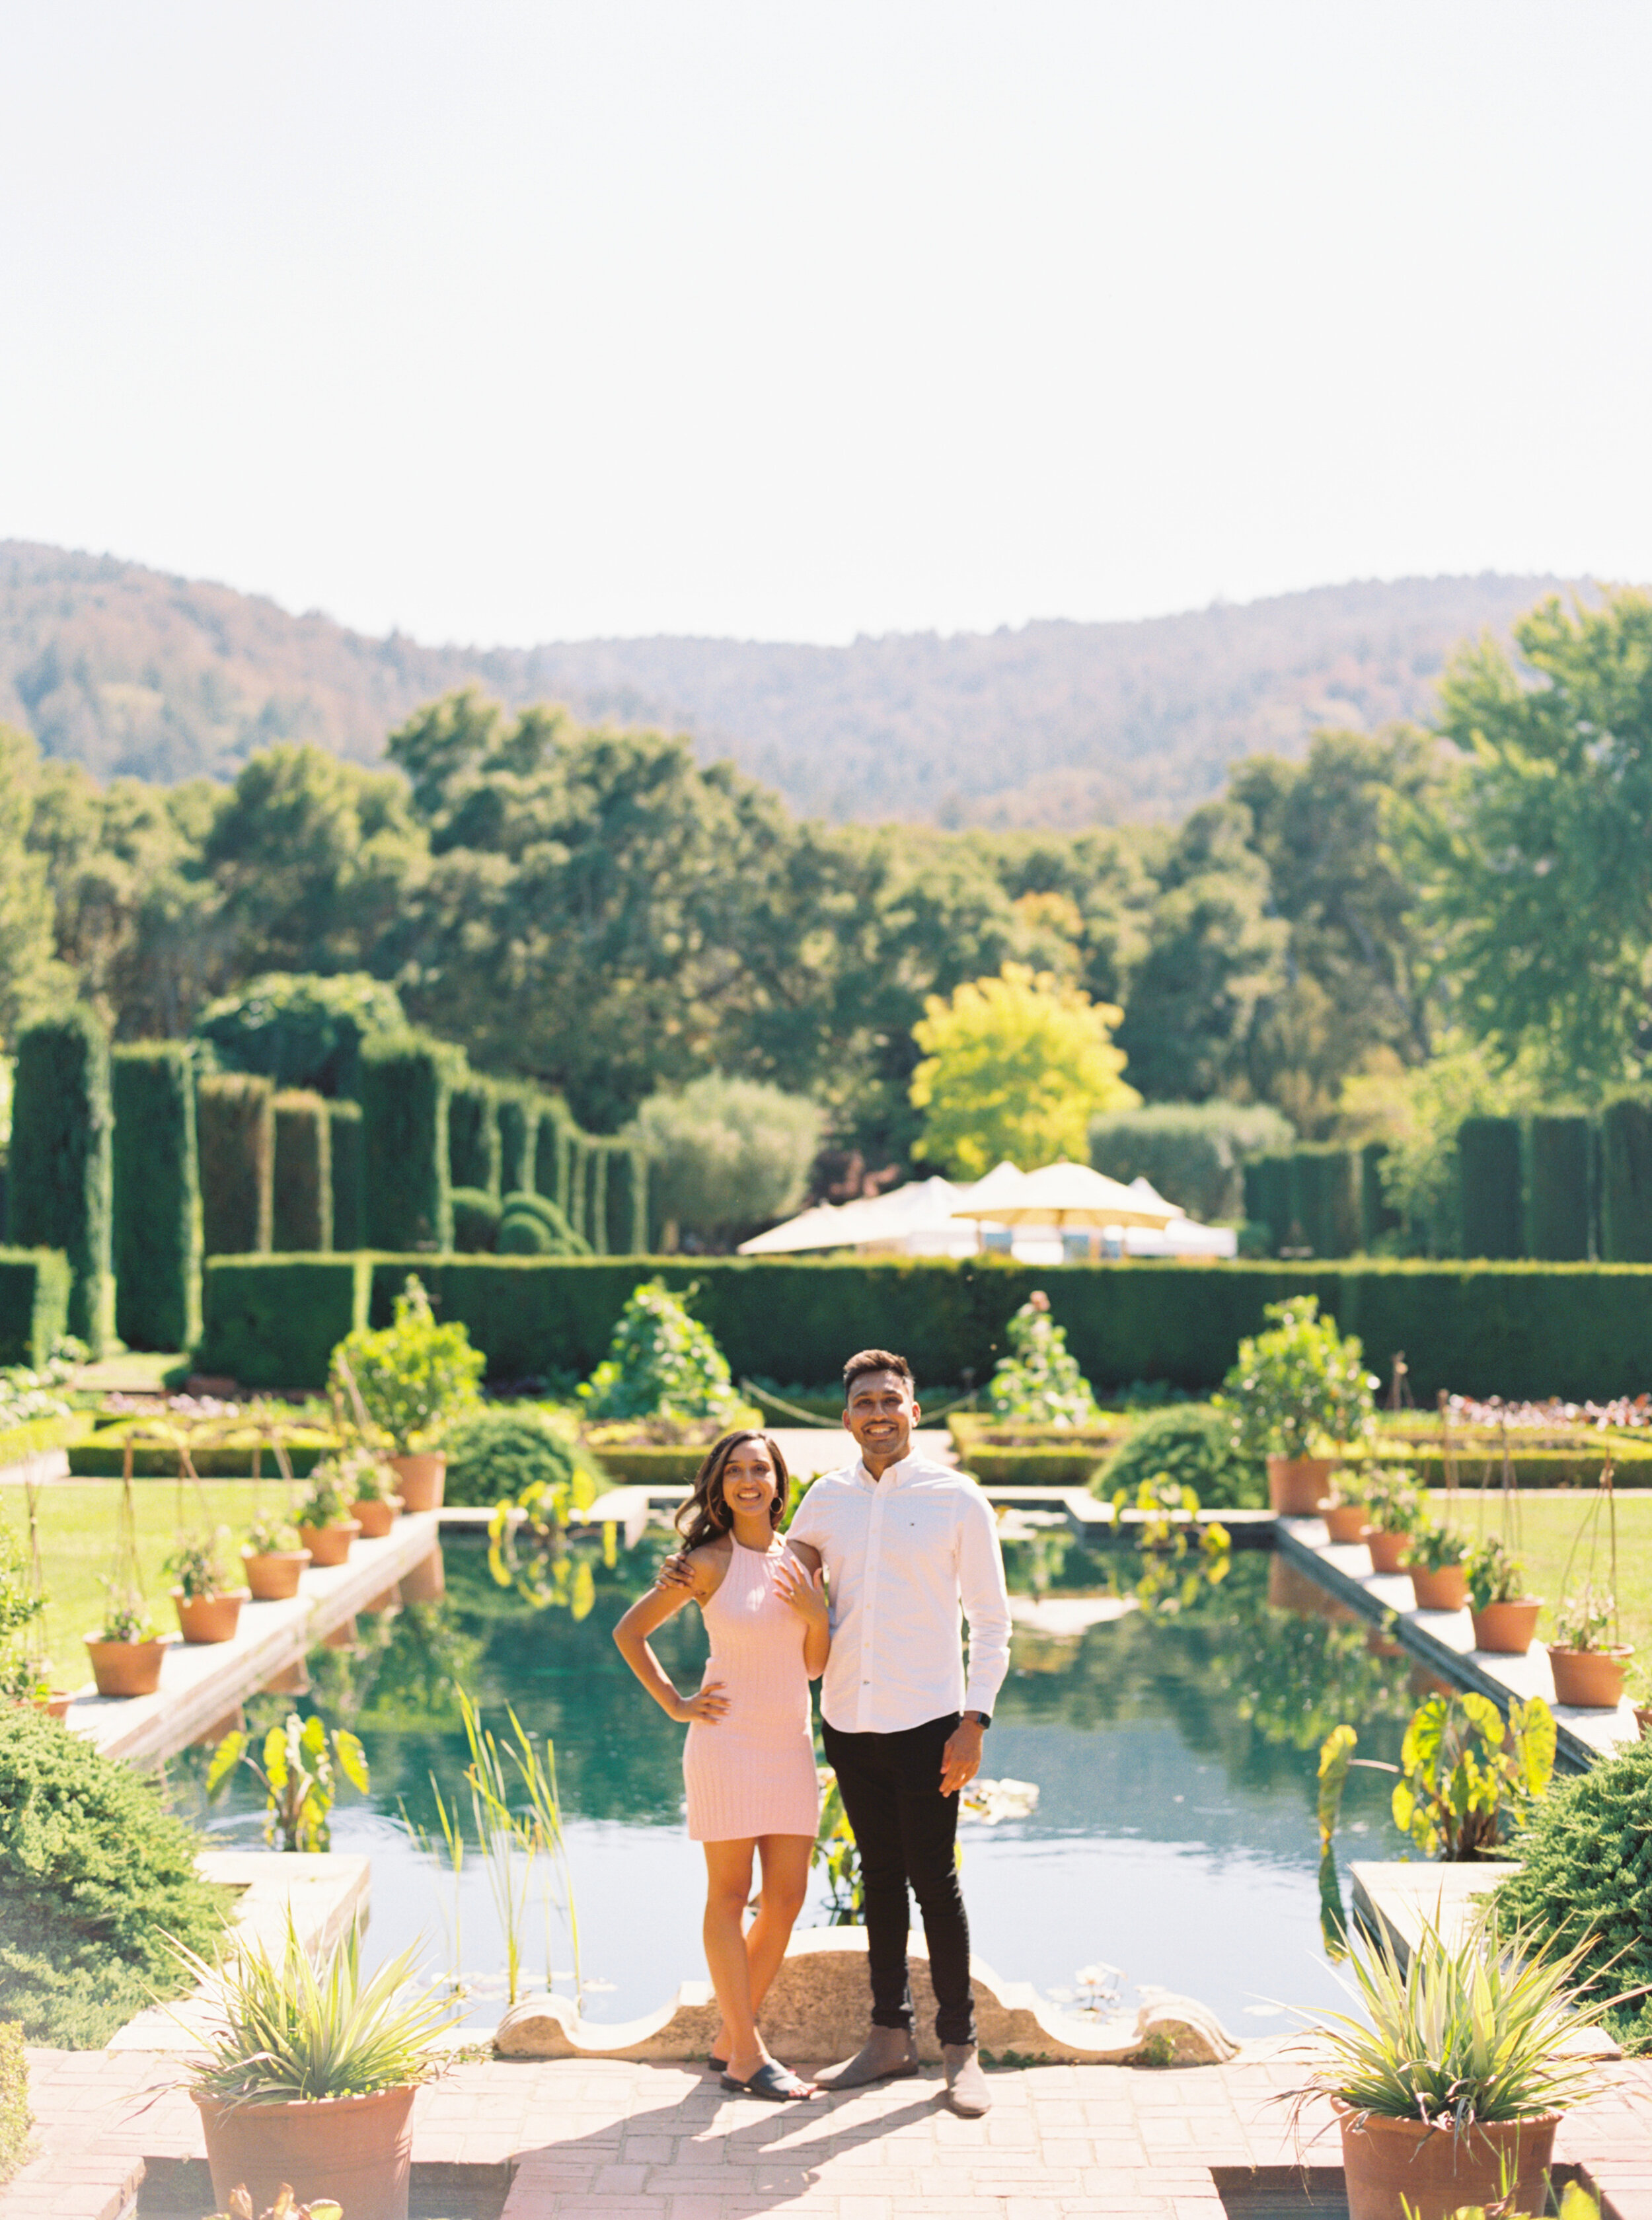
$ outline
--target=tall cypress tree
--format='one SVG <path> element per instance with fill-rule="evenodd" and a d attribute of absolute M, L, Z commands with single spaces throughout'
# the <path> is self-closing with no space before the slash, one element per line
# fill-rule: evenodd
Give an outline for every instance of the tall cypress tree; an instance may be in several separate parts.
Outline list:
<path fill-rule="evenodd" d="M 72 1276 L 68 1329 L 100 1355 L 114 1331 L 114 1286 L 112 1263 L 112 1107 L 107 1031 L 93 1011 L 77 1007 L 25 1028 L 18 1037 L 8 1194 L 8 1235 L 15 1244 L 61 1250 L 67 1257 Z"/>

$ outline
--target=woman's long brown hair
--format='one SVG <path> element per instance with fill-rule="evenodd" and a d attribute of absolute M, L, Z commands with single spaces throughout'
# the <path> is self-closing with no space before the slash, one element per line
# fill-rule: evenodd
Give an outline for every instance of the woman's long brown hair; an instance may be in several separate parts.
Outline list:
<path fill-rule="evenodd" d="M 696 1474 L 692 1494 L 676 1513 L 675 1523 L 683 1538 L 685 1553 L 698 1548 L 729 1531 L 733 1521 L 724 1500 L 722 1484 L 725 1468 L 734 1448 L 747 1440 L 764 1443 L 774 1468 L 776 1491 L 770 1509 L 771 1525 L 777 1531 L 785 1516 L 789 1496 L 789 1476 L 783 1456 L 774 1437 L 758 1430 L 743 1429 L 723 1435 L 708 1450 Z"/>

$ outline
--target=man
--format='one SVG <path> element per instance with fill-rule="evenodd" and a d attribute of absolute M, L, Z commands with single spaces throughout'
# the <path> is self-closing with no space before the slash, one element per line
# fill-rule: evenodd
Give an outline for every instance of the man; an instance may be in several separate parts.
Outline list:
<path fill-rule="evenodd" d="M 913 2073 L 918 2066 L 907 1974 L 908 1884 L 920 1903 L 937 2001 L 936 2024 L 953 2109 L 969 2117 L 984 2116 L 992 2100 L 976 2053 L 968 1925 L 957 1876 L 956 1845 L 959 1793 L 980 1771 L 985 1729 L 1008 1666 L 1010 1617 L 994 1518 L 983 1494 L 968 1476 L 913 1454 L 911 1435 L 920 1419 L 910 1366 L 902 1356 L 874 1348 L 851 1356 L 845 1368 L 845 1425 L 861 1451 L 857 1463 L 817 1480 L 799 1506 L 788 1540 L 807 1566 L 826 1568 L 832 1641 L 821 1698 L 825 1747 L 858 1847 L 864 1886 L 872 2009 L 870 2038 L 853 2059 L 820 2075 L 821 2086 L 849 2089 Z M 960 1646 L 960 1604 L 970 1631 L 967 1686 Z"/>

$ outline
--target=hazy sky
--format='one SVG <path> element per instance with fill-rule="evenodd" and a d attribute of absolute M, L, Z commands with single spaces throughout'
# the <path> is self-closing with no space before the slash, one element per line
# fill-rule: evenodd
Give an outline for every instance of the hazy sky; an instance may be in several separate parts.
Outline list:
<path fill-rule="evenodd" d="M 111 552 L 432 639 L 510 640 L 678 631 L 800 638 L 1153 613 L 1348 577 L 1493 569 L 1652 577 L 1651 9 L 1642 0 L 1269 4 L 1269 0 L 888 0 L 725 5 L 725 0 L 84 4 L 1 0 L 0 533 Z"/>

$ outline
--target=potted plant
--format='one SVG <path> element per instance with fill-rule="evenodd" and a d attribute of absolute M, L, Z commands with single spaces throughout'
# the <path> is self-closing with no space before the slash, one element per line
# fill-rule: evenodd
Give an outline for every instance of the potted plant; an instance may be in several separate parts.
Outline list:
<path fill-rule="evenodd" d="M 1446 1525 L 1424 1518 L 1413 1529 L 1407 1547 L 1406 1568 L 1411 1575 L 1417 1608 L 1450 1612 L 1463 1609 L 1468 1599 L 1465 1564 L 1469 1545 L 1464 1537 Z"/>
<path fill-rule="evenodd" d="M 357 1397 L 366 1421 L 391 1445 L 389 1460 L 407 1511 L 427 1512 L 440 1507 L 446 1458 L 437 1444 L 445 1425 L 477 1404 L 485 1357 L 472 1347 L 463 1323 L 438 1324 L 422 1284 L 412 1275 L 395 1303 L 394 1322 L 388 1329 L 352 1332 L 334 1350 L 334 1379 Z"/>
<path fill-rule="evenodd" d="M 1370 1514 L 1364 1499 L 1362 1487 L 1357 1494 L 1343 1493 L 1344 1488 L 1356 1485 L 1354 1475 L 1344 1467 L 1335 1477 L 1331 1496 L 1319 1506 L 1331 1544 L 1356 1544 L 1362 1540 Z"/>
<path fill-rule="evenodd" d="M 391 1490 L 383 1465 L 371 1451 L 361 1450 L 348 1453 L 340 1459 L 340 1488 L 360 1525 L 363 1539 L 386 1538 L 404 1505 L 403 1499 Z"/>
<path fill-rule="evenodd" d="M 300 2201 L 335 2196 L 350 2220 L 406 2220 L 410 2170 L 412 2111 L 416 2088 L 433 2072 L 433 2042 L 454 2015 L 428 1994 L 410 1992 L 414 1952 L 404 1952 L 364 1982 L 353 1926 L 313 1966 L 290 1915 L 280 1956 L 255 1942 L 215 1968 L 176 1944 L 177 1954 L 205 1989 L 210 2013 L 208 2058 L 190 2091 L 201 2113 L 215 2198 L 225 2207 L 240 2188 L 255 2210 L 274 2202 L 284 2184 Z"/>
<path fill-rule="evenodd" d="M 290 2184 L 283 2183 L 273 2204 L 258 2213 L 244 2184 L 231 2192 L 227 2211 L 209 2216 L 208 2220 L 344 2220 L 342 2207 L 330 2198 L 312 2199 L 300 2204 L 294 2199 Z"/>
<path fill-rule="evenodd" d="M 241 1555 L 251 1596 L 259 1600 L 285 1600 L 297 1594 L 302 1575 L 312 1562 L 311 1551 L 303 1545 L 297 1526 L 290 1520 L 261 1513 L 252 1524 Z"/>
<path fill-rule="evenodd" d="M 1481 1920 L 1450 1943 L 1427 1921 L 1403 1968 L 1390 1948 L 1350 1938 L 1351 1993 L 1365 2016 L 1312 2014 L 1315 2069 L 1297 2102 L 1329 2093 L 1338 2120 L 1350 2220 L 1446 2220 L 1465 2205 L 1489 2207 L 1506 2198 L 1528 2211 L 1542 2211 L 1557 2124 L 1562 2112 L 1599 2085 L 1601 2064 L 1575 2049 L 1579 2029 L 1598 2022 L 1612 2002 L 1580 1994 L 1570 1985 L 1580 1961 Z"/>
<path fill-rule="evenodd" d="M 1557 1704 L 1588 1708 L 1614 1708 L 1622 1698 L 1627 1664 L 1633 1654 L 1632 1645 L 1608 1643 L 1605 1638 L 1615 1614 L 1611 1600 L 1587 1585 L 1575 1599 L 1567 1598 L 1556 1611 L 1556 1639 L 1547 1646 Z"/>
<path fill-rule="evenodd" d="M 175 1583 L 171 1589 L 185 1644 L 211 1644 L 234 1640 L 242 1605 L 249 1597 L 250 1590 L 228 1587 L 229 1575 L 221 1556 L 228 1530 L 221 1528 L 212 1537 L 182 1537 L 164 1567 Z"/>
<path fill-rule="evenodd" d="M 1395 1575 L 1405 1569 L 1406 1554 L 1412 1532 L 1425 1516 L 1421 1494 L 1410 1472 L 1403 1468 L 1379 1468 L 1366 1473 L 1362 1487 L 1370 1522 L 1361 1535 L 1369 1549 L 1374 1572 Z"/>
<path fill-rule="evenodd" d="M 1330 1476 L 1343 1446 L 1365 1439 L 1374 1423 L 1374 1376 L 1365 1371 L 1360 1339 L 1338 1334 L 1334 1319 L 1319 1319 L 1318 1299 L 1306 1294 L 1264 1307 L 1270 1328 L 1243 1341 L 1218 1403 L 1233 1415 L 1240 1450 L 1266 1459 L 1270 1501 L 1278 1515 L 1312 1515 L 1329 1493 Z"/>
<path fill-rule="evenodd" d="M 1476 1649 L 1499 1655 L 1525 1655 L 1534 1637 L 1542 1600 L 1526 1593 L 1524 1568 L 1499 1537 L 1487 1537 L 1471 1551 L 1465 1564 Z"/>
<path fill-rule="evenodd" d="M 321 1461 L 312 1469 L 310 1491 L 298 1507 L 297 1520 L 302 1546 L 309 1550 L 316 1568 L 339 1567 L 346 1562 L 352 1544 L 360 1533 L 360 1522 L 351 1516 L 327 1459 Z"/>
<path fill-rule="evenodd" d="M 127 1698 L 153 1694 L 158 1690 L 166 1642 L 157 1631 L 140 1593 L 106 1580 L 106 1608 L 99 1631 L 84 1637 L 97 1693 L 102 1697 Z"/>

